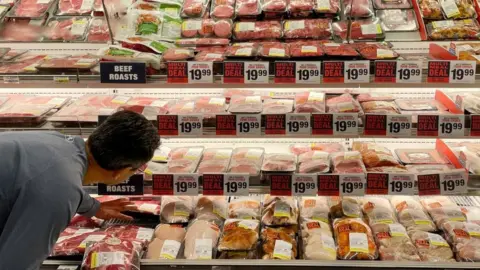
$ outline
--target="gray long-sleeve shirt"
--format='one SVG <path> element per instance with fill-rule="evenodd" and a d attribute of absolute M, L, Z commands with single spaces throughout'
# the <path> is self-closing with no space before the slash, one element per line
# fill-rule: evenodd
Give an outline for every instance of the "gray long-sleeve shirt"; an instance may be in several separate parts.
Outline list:
<path fill-rule="evenodd" d="M 0 133 L 0 269 L 17 270 L 24 270 L 37 269 L 50 252 L 60 233 L 64 230 L 76 212 L 88 216 L 93 216 L 99 208 L 99 203 L 82 190 L 82 181 L 87 169 L 88 163 L 84 139 L 68 136 L 55 132 L 12 132 L 10 133 Z"/>

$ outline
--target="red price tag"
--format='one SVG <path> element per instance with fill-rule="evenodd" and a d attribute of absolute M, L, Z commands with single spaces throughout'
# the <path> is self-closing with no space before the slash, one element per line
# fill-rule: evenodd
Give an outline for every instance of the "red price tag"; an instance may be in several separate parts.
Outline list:
<path fill-rule="evenodd" d="M 388 174 L 384 173 L 368 173 L 367 176 L 367 183 L 366 194 L 373 195 L 387 195 L 388 193 Z"/>
<path fill-rule="evenodd" d="M 224 175 L 222 174 L 203 174 L 203 195 L 224 195 Z"/>
<path fill-rule="evenodd" d="M 178 124 L 178 116 L 176 115 L 158 115 L 157 118 L 159 135 L 164 136 L 177 136 L 179 135 Z"/>
<path fill-rule="evenodd" d="M 275 77 L 274 79 L 275 83 L 295 83 L 296 79 L 296 73 L 295 75 L 296 68 L 296 64 L 295 62 L 285 61 L 277 61 L 279 62 L 275 62 Z"/>
<path fill-rule="evenodd" d="M 375 79 L 374 79 L 376 83 L 394 83 L 396 82 L 397 62 L 395 61 L 376 61 L 375 64 Z"/>
<path fill-rule="evenodd" d="M 152 194 L 155 195 L 173 195 L 174 193 L 173 181 L 174 177 L 173 174 L 154 174 L 152 177 L 152 182 L 153 180 L 152 187 Z"/>
<path fill-rule="evenodd" d="M 188 65 L 186 61 L 182 61 L 184 62 L 168 62 L 167 65 L 167 83 L 188 83 Z"/>
<path fill-rule="evenodd" d="M 323 64 L 323 68 L 324 72 L 323 77 L 323 82 L 328 83 L 343 83 L 344 81 L 345 63 L 342 61 L 325 61 Z"/>
<path fill-rule="evenodd" d="M 417 126 L 417 136 L 445 137 L 463 137 L 465 133 L 465 119 L 464 115 L 418 115 Z"/>
<path fill-rule="evenodd" d="M 237 135 L 237 128 L 236 124 L 237 119 L 236 115 L 216 115 L 216 135 L 230 135 L 234 136 Z"/>
<path fill-rule="evenodd" d="M 269 176 L 270 180 L 270 193 L 271 195 L 280 196 L 292 196 L 292 175 L 286 174 L 280 174 L 276 175 L 271 175 Z"/>
<path fill-rule="evenodd" d="M 417 178 L 419 195 L 421 196 L 428 195 L 439 195 L 441 194 L 440 187 L 440 175 L 438 174 L 426 174 L 424 175 L 418 175 Z"/>
<path fill-rule="evenodd" d="M 427 82 L 430 83 L 447 83 L 449 82 L 450 72 L 450 61 L 439 61 L 436 60 L 432 61 L 428 61 L 428 71 Z"/>
<path fill-rule="evenodd" d="M 245 83 L 245 78 L 244 74 L 245 70 L 245 63 L 243 62 L 224 62 L 224 71 L 223 82 L 226 84 L 234 83 L 243 84 Z"/>
<path fill-rule="evenodd" d="M 387 132 L 387 116 L 385 115 L 367 114 L 366 117 L 364 130 L 364 134 L 367 135 L 386 136 Z"/>
<path fill-rule="evenodd" d="M 471 125 L 470 136 L 480 136 L 480 115 L 471 115 Z"/>
<path fill-rule="evenodd" d="M 324 174 L 320 174 L 319 176 L 318 174 L 318 195 L 321 196 L 339 196 L 339 192 L 340 188 L 339 183 L 339 175 Z"/>
<path fill-rule="evenodd" d="M 286 133 L 286 115 L 284 114 L 268 114 L 270 115 L 265 115 L 265 134 L 268 135 L 285 135 Z"/>
<path fill-rule="evenodd" d="M 418 115 L 417 118 L 417 136 L 431 136 L 436 137 L 438 136 L 439 116 L 437 115 Z"/>

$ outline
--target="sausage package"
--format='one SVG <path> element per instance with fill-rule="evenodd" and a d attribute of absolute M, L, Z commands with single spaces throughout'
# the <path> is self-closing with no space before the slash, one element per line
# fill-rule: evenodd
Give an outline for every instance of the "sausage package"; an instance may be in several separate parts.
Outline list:
<path fill-rule="evenodd" d="M 193 203 L 193 197 L 189 196 L 162 196 L 161 215 L 161 220 L 166 223 L 187 223 L 193 215 L 194 206 Z"/>
<path fill-rule="evenodd" d="M 283 25 L 284 31 L 284 37 L 287 39 L 329 39 L 331 36 L 331 19 L 304 19 L 302 20 L 285 20 Z"/>
<path fill-rule="evenodd" d="M 297 201 L 290 197 L 282 197 L 266 195 L 263 203 L 264 207 L 262 211 L 262 224 L 268 226 L 276 226 L 297 225 L 299 212 L 297 205 Z"/>
<path fill-rule="evenodd" d="M 222 38 L 229 38 L 232 36 L 232 32 L 233 22 L 228 19 L 221 19 L 217 20 L 209 19 L 187 19 L 182 22 L 181 33 L 182 37 L 187 38 L 203 37 Z"/>
<path fill-rule="evenodd" d="M 266 21 L 244 22 L 240 21 L 235 23 L 233 31 L 234 36 L 236 40 L 247 40 L 270 39 L 277 39 L 281 38 L 283 33 L 282 26 L 281 22 L 273 20 L 271 21 Z"/>
<path fill-rule="evenodd" d="M 262 148 L 250 148 L 247 147 L 243 148 L 237 148 L 234 150 L 232 158 L 229 167 L 228 172 L 233 173 L 247 173 L 252 176 L 259 175 L 261 167 L 263 162 L 264 154 L 265 150 Z"/>
<path fill-rule="evenodd" d="M 231 199 L 228 208 L 228 217 L 234 219 L 243 219 L 252 220 L 250 219 L 258 220 L 260 219 L 261 209 L 261 205 L 260 201 L 256 198 L 252 197 L 236 197 Z"/>
<path fill-rule="evenodd" d="M 258 220 L 227 219 L 224 225 L 218 248 L 219 251 L 228 251 L 226 250 L 235 251 L 244 251 L 256 249 L 256 245 L 259 238 L 259 232 L 260 224 Z"/>
<path fill-rule="evenodd" d="M 337 242 L 337 257 L 344 260 L 375 260 L 378 256 L 374 239 L 371 231 L 367 224 L 365 224 L 360 218 L 343 218 L 341 219 L 336 219 L 333 223 L 335 238 Z"/>
<path fill-rule="evenodd" d="M 400 224 L 396 223 L 390 224 L 384 224 L 377 226 L 377 230 L 378 231 L 374 232 L 377 245 L 379 250 L 379 254 L 380 260 L 385 261 L 421 261 L 416 248 L 409 237 L 404 227 Z"/>

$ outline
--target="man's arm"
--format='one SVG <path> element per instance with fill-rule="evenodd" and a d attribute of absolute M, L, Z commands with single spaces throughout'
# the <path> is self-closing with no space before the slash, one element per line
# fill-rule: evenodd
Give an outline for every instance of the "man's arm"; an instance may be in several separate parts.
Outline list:
<path fill-rule="evenodd" d="M 77 210 L 77 213 L 82 215 L 83 216 L 87 217 L 91 217 L 95 216 L 98 211 L 100 207 L 100 202 L 90 196 L 89 194 L 82 190 L 82 195 L 81 202 Z"/>

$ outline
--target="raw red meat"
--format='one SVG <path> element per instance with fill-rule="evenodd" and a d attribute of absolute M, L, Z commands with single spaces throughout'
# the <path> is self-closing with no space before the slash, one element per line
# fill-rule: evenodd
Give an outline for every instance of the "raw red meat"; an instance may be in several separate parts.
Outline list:
<path fill-rule="evenodd" d="M 3 22 L 3 28 L 0 35 L 1 39 L 5 41 L 9 41 L 28 42 L 38 41 L 41 39 L 42 29 L 42 21 L 24 20 L 13 20 L 9 21 Z M 39 22 L 39 24 L 36 23 Z"/>
<path fill-rule="evenodd" d="M 163 55 L 163 59 L 166 61 L 178 61 L 187 60 L 193 58 L 194 54 L 193 50 L 176 48 L 168 48 Z"/>
<path fill-rule="evenodd" d="M 202 0 L 186 0 L 183 4 L 182 12 L 181 13 L 182 17 L 201 17 L 205 14 L 207 3 L 206 1 Z"/>
<path fill-rule="evenodd" d="M 59 238 L 53 248 L 51 255 L 54 256 L 65 256 L 80 255 L 84 253 L 87 245 L 87 243 L 97 242 L 102 240 L 106 238 L 107 234 L 104 232 L 98 231 L 95 229 L 83 229 L 67 228 L 67 230 L 61 234 Z"/>
<path fill-rule="evenodd" d="M 341 44 L 327 43 L 329 44 L 324 44 L 323 48 L 327 56 L 335 56 L 340 57 L 338 56 L 349 57 L 355 57 L 359 56 L 359 54 L 351 44 Z"/>
<path fill-rule="evenodd" d="M 329 171 L 330 167 L 329 153 L 325 152 L 317 151 L 312 151 L 301 154 L 298 159 L 299 165 L 298 173 L 325 173 Z"/>
<path fill-rule="evenodd" d="M 225 58 L 224 57 L 224 52 L 221 51 L 215 52 L 204 51 L 197 53 L 197 54 L 194 59 L 195 61 L 199 61 L 218 62 L 223 62 Z M 226 50 L 222 48 L 223 51 L 225 51 Z"/>
<path fill-rule="evenodd" d="M 262 104 L 262 100 L 260 96 L 240 96 L 236 95 L 231 97 L 230 103 L 229 112 L 234 113 L 258 113 L 262 112 L 263 108 Z"/>
<path fill-rule="evenodd" d="M 349 94 L 347 93 L 345 94 L 327 99 L 326 105 L 327 107 L 327 112 L 334 112 L 338 113 L 343 112 L 361 112 L 361 108 L 357 101 L 353 99 L 353 97 Z"/>
<path fill-rule="evenodd" d="M 147 97 L 132 97 L 127 103 L 127 105 L 138 106 L 148 106 L 158 108 L 159 115 L 160 114 L 165 114 L 167 113 L 169 108 L 172 104 L 172 102 L 171 101 L 163 100 L 157 98 Z"/>
<path fill-rule="evenodd" d="M 380 40 L 384 38 L 384 31 L 382 27 L 378 18 L 374 19 L 356 20 L 351 23 L 350 35 L 350 39 L 357 40 Z"/>
<path fill-rule="evenodd" d="M 233 18 L 234 14 L 234 7 L 229 5 L 219 5 L 212 8 L 211 15 L 213 18 L 224 19 L 229 19 Z"/>
<path fill-rule="evenodd" d="M 295 112 L 300 113 L 325 113 L 325 94 L 320 92 L 302 92 L 296 94 L 295 99 Z"/>
<path fill-rule="evenodd" d="M 225 98 L 221 97 L 200 97 L 195 100 L 195 106 L 194 110 L 196 113 L 209 114 L 218 114 L 225 113 L 226 111 L 226 103 Z"/>
<path fill-rule="evenodd" d="M 122 240 L 126 240 L 136 242 L 142 245 L 142 248 L 145 248 L 152 239 L 154 233 L 154 229 L 141 227 L 133 225 L 128 225 L 124 226 L 114 226 L 106 228 L 105 233 L 118 238 Z M 160 208 L 157 213 L 160 214 Z"/>
<path fill-rule="evenodd" d="M 190 39 L 179 39 L 175 41 L 175 44 L 179 46 L 193 47 L 198 46 L 225 46 L 229 44 L 229 39 L 223 38 L 192 38 Z"/>
<path fill-rule="evenodd" d="M 332 154 L 331 159 L 332 157 L 332 162 L 334 169 L 333 173 L 362 173 L 366 172 L 365 166 L 362 161 L 362 157 L 360 153 L 356 151 L 350 152 L 340 152 Z"/>
<path fill-rule="evenodd" d="M 340 0 L 320 0 L 322 1 L 317 1 L 315 8 L 315 12 L 318 14 L 324 14 L 322 13 L 333 14 L 337 14 L 340 10 Z"/>
<path fill-rule="evenodd" d="M 258 47 L 257 44 L 250 43 L 246 44 L 237 43 L 228 47 L 227 48 L 225 55 L 227 58 L 230 57 L 235 58 L 240 57 L 254 57 L 257 55 L 257 51 Z"/>
<path fill-rule="evenodd" d="M 332 153 L 344 151 L 344 147 L 340 144 L 336 143 L 314 143 L 312 144 L 295 144 L 290 146 L 289 148 L 291 153 L 298 155 L 312 151 L 320 151 L 327 152 L 331 154 Z"/>
<path fill-rule="evenodd" d="M 94 217 L 90 218 L 89 218 L 79 215 L 75 215 L 70 222 L 68 226 L 70 227 L 83 228 L 98 228 L 102 226 L 103 220 Z"/>
<path fill-rule="evenodd" d="M 345 0 L 343 1 L 344 5 L 344 12 L 345 16 L 353 18 L 362 18 L 374 16 L 373 7 L 371 0 Z"/>
<path fill-rule="evenodd" d="M 88 247 L 85 253 L 81 268 L 83 270 L 140 270 L 140 258 L 141 246 L 134 242 L 113 237 L 107 237 L 104 241 L 98 242 Z"/>
<path fill-rule="evenodd" d="M 213 148 L 205 150 L 202 161 L 201 161 L 197 170 L 198 173 L 226 173 L 232 154 L 232 148 Z"/>
<path fill-rule="evenodd" d="M 232 28 L 233 22 L 230 20 L 219 20 L 215 21 L 211 19 L 206 19 L 200 20 L 192 19 L 190 20 L 185 20 L 182 25 L 182 37 L 188 38 L 199 37 L 206 37 L 229 38 L 232 34 Z"/>
<path fill-rule="evenodd" d="M 269 58 L 290 58 L 290 56 L 289 52 L 290 52 L 288 43 L 272 42 L 264 42 L 260 44 L 260 45 L 258 53 L 258 56 Z"/>
<path fill-rule="evenodd" d="M 249 17 L 256 16 L 261 14 L 261 9 L 259 0 L 237 0 L 236 3 L 236 16 L 239 17 Z"/>
<path fill-rule="evenodd" d="M 108 27 L 107 21 L 103 18 L 94 18 L 92 21 L 88 30 L 87 37 L 87 41 L 90 42 L 106 42 L 110 41 L 110 33 Z"/>
<path fill-rule="evenodd" d="M 258 21 L 254 22 L 239 22 L 235 23 L 234 30 L 235 39 L 240 40 L 267 39 L 277 39 L 282 37 L 282 26 L 280 21 Z"/>
<path fill-rule="evenodd" d="M 58 18 L 50 20 L 44 33 L 45 38 L 49 40 L 58 40 L 69 41 L 82 40 L 84 39 L 89 20 L 87 17 L 83 17 L 77 18 L 74 17 L 70 18 Z"/>
<path fill-rule="evenodd" d="M 263 148 L 235 148 L 229 167 L 228 172 L 233 173 L 247 173 L 253 176 L 259 174 L 261 166 L 263 162 L 264 150 Z"/>
<path fill-rule="evenodd" d="M 292 154 L 267 154 L 263 162 L 262 167 L 262 171 L 281 171 L 285 172 L 290 171 L 295 171 L 296 169 L 296 157 Z"/>
<path fill-rule="evenodd" d="M 58 58 L 52 58 L 46 59 L 40 63 L 37 67 L 37 69 L 85 69 L 89 70 L 99 63 L 99 59 L 90 55 L 79 55 L 77 56 L 70 56 Z"/>
<path fill-rule="evenodd" d="M 288 20 L 284 21 L 284 37 L 292 39 L 303 39 L 301 38 L 310 39 L 308 38 L 317 39 L 329 39 L 331 36 L 331 19 L 306 19 L 304 20 Z"/>
<path fill-rule="evenodd" d="M 293 110 L 293 100 L 287 99 L 267 99 L 264 101 L 262 114 L 284 114 L 291 113 Z"/>
<path fill-rule="evenodd" d="M 60 15 L 87 15 L 91 13 L 93 9 L 93 0 L 59 0 L 58 5 L 58 9 L 57 14 Z"/>
<path fill-rule="evenodd" d="M 320 43 L 316 41 L 297 41 L 289 44 L 290 52 L 290 56 L 293 57 L 319 57 L 324 55 L 324 52 Z"/>
<path fill-rule="evenodd" d="M 289 0 L 288 3 L 287 7 L 287 11 L 292 14 L 293 14 L 294 17 L 306 17 L 310 15 L 313 11 L 315 7 L 315 0 Z"/>
<path fill-rule="evenodd" d="M 13 9 L 13 14 L 14 16 L 35 18 L 42 17 L 51 5 L 53 2 L 53 0 L 42 1 L 34 0 L 20 0 Z"/>
<path fill-rule="evenodd" d="M 262 10 L 265 12 L 270 12 L 281 13 L 286 12 L 287 4 L 287 0 L 264 0 L 263 3 Z"/>
<path fill-rule="evenodd" d="M 0 64 L 0 74 L 13 73 L 34 73 L 38 71 L 35 67 L 42 61 L 44 60 L 44 58 L 48 55 L 23 55 L 18 58 L 13 62 L 9 62 Z"/>

